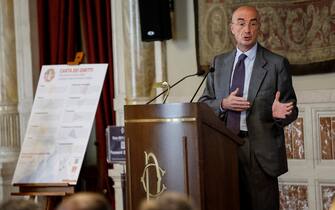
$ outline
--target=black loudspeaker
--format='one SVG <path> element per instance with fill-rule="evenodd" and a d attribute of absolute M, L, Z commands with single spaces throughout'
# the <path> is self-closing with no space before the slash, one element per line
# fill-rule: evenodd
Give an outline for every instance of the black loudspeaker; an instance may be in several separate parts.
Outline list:
<path fill-rule="evenodd" d="M 142 41 L 158 41 L 167 40 L 172 38 L 171 24 L 170 9 L 170 0 L 139 0 L 139 9 Z"/>

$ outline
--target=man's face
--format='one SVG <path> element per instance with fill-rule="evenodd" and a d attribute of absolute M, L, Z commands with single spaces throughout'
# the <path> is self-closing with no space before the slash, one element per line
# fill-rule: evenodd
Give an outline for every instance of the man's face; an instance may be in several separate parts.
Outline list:
<path fill-rule="evenodd" d="M 231 26 L 231 30 L 234 36 L 237 43 L 237 47 L 242 51 L 244 52 L 252 48 L 257 41 L 257 39 L 259 32 L 260 24 L 258 14 L 255 8 L 251 7 L 240 7 L 233 13 Z"/>

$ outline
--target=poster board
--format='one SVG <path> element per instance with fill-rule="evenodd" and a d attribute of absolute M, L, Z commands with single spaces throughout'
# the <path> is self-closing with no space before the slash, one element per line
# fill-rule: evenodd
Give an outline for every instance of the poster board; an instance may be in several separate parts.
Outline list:
<path fill-rule="evenodd" d="M 76 184 L 84 157 L 95 115 L 103 84 L 107 69 L 108 64 L 84 64 L 80 65 L 51 65 L 43 66 L 41 71 L 36 93 L 24 140 L 12 182 L 13 184 L 42 183 L 59 183 Z"/>

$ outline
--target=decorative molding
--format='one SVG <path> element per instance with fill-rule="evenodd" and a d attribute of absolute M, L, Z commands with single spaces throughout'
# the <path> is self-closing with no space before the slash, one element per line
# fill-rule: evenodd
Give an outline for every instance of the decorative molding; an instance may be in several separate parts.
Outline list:
<path fill-rule="evenodd" d="M 16 47 L 16 56 L 18 91 L 18 97 L 19 99 L 18 108 L 20 116 L 20 129 L 21 143 L 23 140 L 28 122 L 33 102 L 33 80 L 34 68 L 36 68 L 36 64 L 34 63 L 34 59 L 38 56 L 33 54 L 33 45 L 39 44 L 36 41 L 34 42 L 31 34 L 33 30 L 34 21 L 31 14 L 31 4 L 36 5 L 35 0 L 29 1 L 13 0 L 14 4 L 15 25 Z M 37 37 L 37 29 L 35 33 Z"/>
<path fill-rule="evenodd" d="M 114 183 L 113 187 L 115 191 L 115 210 L 123 210 L 124 208 L 124 201 L 122 188 L 125 181 L 125 176 L 124 178 L 125 170 L 125 165 L 121 164 L 113 164 L 113 169 L 111 169 L 108 171 L 109 177 L 111 177 L 113 179 Z"/>
<path fill-rule="evenodd" d="M 19 118 L 18 113 L 1 113 L 0 111 L 0 131 L 1 129 L 0 138 L 0 147 L 3 148 L 3 147 L 10 148 L 17 150 L 20 148 L 20 142 L 19 123 Z M 0 151 L 2 150 L 1 148 Z"/>
<path fill-rule="evenodd" d="M 297 96 L 299 105 L 300 104 L 305 104 L 318 103 L 316 104 L 325 103 L 335 103 L 335 90 L 333 89 L 324 89 L 322 90 L 310 90 L 296 91 Z"/>

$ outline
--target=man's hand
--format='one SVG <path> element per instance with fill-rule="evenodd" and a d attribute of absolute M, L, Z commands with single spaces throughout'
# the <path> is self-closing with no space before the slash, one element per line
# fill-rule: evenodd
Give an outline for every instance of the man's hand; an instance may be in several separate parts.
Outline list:
<path fill-rule="evenodd" d="M 272 106 L 272 115 L 274 118 L 285 119 L 287 115 L 289 115 L 291 114 L 294 107 L 293 102 L 285 103 L 283 103 L 279 102 L 280 94 L 280 93 L 278 90 L 276 93 L 275 99 Z"/>
<path fill-rule="evenodd" d="M 239 112 L 247 110 L 249 107 L 250 109 L 250 104 L 247 100 L 242 97 L 236 96 L 238 92 L 239 89 L 237 88 L 235 91 L 231 92 L 229 96 L 228 97 L 223 99 L 221 103 L 221 107 L 224 109 L 236 111 L 240 111 Z"/>

